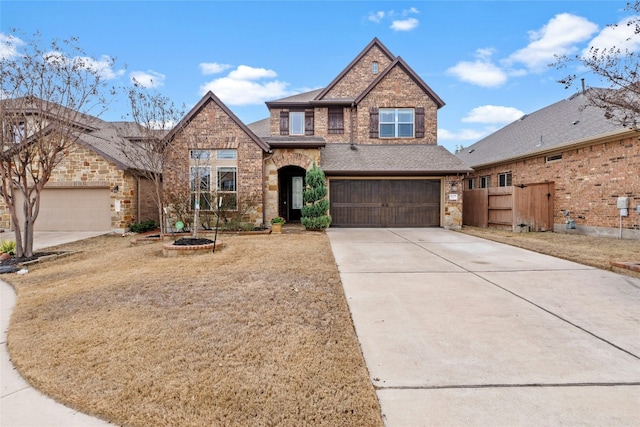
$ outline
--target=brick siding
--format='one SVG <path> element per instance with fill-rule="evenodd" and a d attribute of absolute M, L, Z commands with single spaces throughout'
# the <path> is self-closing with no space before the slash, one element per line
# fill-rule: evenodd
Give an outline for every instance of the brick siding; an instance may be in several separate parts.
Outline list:
<path fill-rule="evenodd" d="M 554 211 L 554 221 L 556 230 L 560 231 L 565 228 L 565 211 L 570 211 L 570 218 L 574 220 L 579 228 L 591 228 L 618 229 L 620 225 L 620 217 L 617 202 L 618 197 L 629 197 L 629 216 L 622 218 L 622 229 L 638 230 L 639 218 L 636 208 L 640 203 L 640 139 L 636 137 L 564 150 L 552 154 L 562 154 L 562 160 L 547 161 L 547 155 L 534 157 L 489 168 L 476 169 L 471 177 L 491 176 L 491 186 L 497 186 L 497 174 L 511 171 L 513 185 L 547 182 L 554 182 L 555 188 Z"/>

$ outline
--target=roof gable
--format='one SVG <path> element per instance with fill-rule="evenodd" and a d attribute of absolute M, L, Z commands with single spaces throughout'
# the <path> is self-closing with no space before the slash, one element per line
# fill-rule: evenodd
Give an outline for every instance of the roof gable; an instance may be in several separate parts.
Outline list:
<path fill-rule="evenodd" d="M 167 141 L 172 141 L 176 136 L 208 103 L 213 102 L 240 128 L 265 152 L 270 152 L 270 146 L 260 138 L 239 119 L 213 92 L 209 91 L 203 97 L 185 116 L 167 135 Z"/>
<path fill-rule="evenodd" d="M 412 70 L 401 57 L 397 57 L 383 72 L 379 74 L 377 78 L 355 99 L 355 103 L 357 104 L 365 97 L 396 67 L 402 68 L 405 73 L 409 75 L 412 80 L 437 104 L 437 109 L 442 108 L 445 104 L 443 100 Z"/>
<path fill-rule="evenodd" d="M 318 94 L 315 100 L 321 100 L 325 98 L 329 92 L 337 86 L 361 61 L 375 50 L 379 51 L 388 61 L 393 61 L 394 55 L 382 44 L 378 38 L 374 38 L 347 66 L 333 81 Z M 355 98 L 358 94 L 355 94 L 351 97 Z"/>

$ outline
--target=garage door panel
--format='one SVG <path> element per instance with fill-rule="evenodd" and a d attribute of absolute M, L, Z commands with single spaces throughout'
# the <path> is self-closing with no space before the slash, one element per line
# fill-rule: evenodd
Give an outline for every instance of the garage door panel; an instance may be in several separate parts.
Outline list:
<path fill-rule="evenodd" d="M 331 213 L 333 226 L 358 227 L 385 227 L 440 226 L 440 180 L 353 180 L 334 180 L 330 182 Z"/>
<path fill-rule="evenodd" d="M 35 230 L 40 231 L 109 231 L 111 228 L 110 195 L 108 188 L 49 188 L 42 191 L 41 195 L 40 210 L 35 223 Z M 19 218 L 22 223 L 24 216 L 19 208 Z M 18 203 L 23 204 L 19 198 Z"/>

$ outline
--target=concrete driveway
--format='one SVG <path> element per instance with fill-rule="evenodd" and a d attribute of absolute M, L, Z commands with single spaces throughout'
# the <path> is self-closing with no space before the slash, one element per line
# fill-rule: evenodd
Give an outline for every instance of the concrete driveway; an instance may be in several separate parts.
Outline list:
<path fill-rule="evenodd" d="M 640 280 L 443 229 L 332 229 L 327 230 L 372 383 L 376 388 L 386 426 L 555 425 L 640 426 Z"/>

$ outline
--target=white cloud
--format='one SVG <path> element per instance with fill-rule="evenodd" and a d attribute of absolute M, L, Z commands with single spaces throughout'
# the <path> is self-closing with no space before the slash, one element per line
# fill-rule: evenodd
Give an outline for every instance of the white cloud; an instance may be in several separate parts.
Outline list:
<path fill-rule="evenodd" d="M 555 59 L 555 55 L 567 55 L 577 51 L 577 44 L 586 40 L 598 30 L 598 26 L 585 18 L 567 13 L 555 15 L 540 31 L 529 31 L 530 45 L 513 53 L 505 63 L 509 64 L 515 62 L 521 63 L 528 67 L 530 71 L 539 72 L 547 68 Z"/>
<path fill-rule="evenodd" d="M 409 18 L 404 20 L 394 20 L 390 28 L 396 31 L 410 31 L 417 27 L 419 23 L 418 19 L 414 18 Z"/>
<path fill-rule="evenodd" d="M 275 71 L 263 68 L 255 68 L 248 66 L 244 65 L 240 65 L 234 70 L 229 73 L 229 77 L 236 80 L 257 80 L 265 78 L 274 78 L 278 75 Z"/>
<path fill-rule="evenodd" d="M 481 139 L 496 130 L 488 128 L 480 131 L 471 129 L 462 129 L 456 132 L 452 132 L 442 128 L 437 129 L 437 137 L 439 141 L 476 141 Z"/>
<path fill-rule="evenodd" d="M 508 77 L 506 72 L 491 62 L 491 56 L 495 50 L 488 48 L 483 48 L 477 50 L 475 55 L 478 59 L 472 62 L 468 61 L 462 61 L 447 70 L 447 73 L 451 74 L 463 81 L 485 87 L 496 87 L 505 83 Z"/>
<path fill-rule="evenodd" d="M 460 121 L 468 123 L 494 123 L 503 124 L 510 123 L 522 117 L 525 113 L 515 108 L 511 107 L 488 105 L 484 105 L 473 109 Z"/>
<path fill-rule="evenodd" d="M 244 65 L 240 65 L 235 69 L 230 72 L 227 76 L 215 79 L 201 86 L 200 89 L 201 94 L 211 91 L 227 105 L 259 105 L 266 101 L 284 97 L 294 94 L 287 89 L 288 83 L 276 80 L 277 74 L 275 71 L 263 68 L 256 68 Z"/>
<path fill-rule="evenodd" d="M 18 48 L 25 44 L 20 38 L 0 33 L 0 59 L 10 58 L 18 54 Z"/>
<path fill-rule="evenodd" d="M 210 63 L 200 63 L 199 66 L 201 70 L 204 75 L 217 74 L 222 72 L 232 67 L 232 66 L 228 64 Z"/>
<path fill-rule="evenodd" d="M 164 85 L 165 75 L 151 70 L 145 72 L 143 71 L 132 71 L 130 74 L 130 79 L 132 83 L 134 82 L 140 85 L 145 88 L 152 88 L 159 87 Z"/>
<path fill-rule="evenodd" d="M 640 19 L 640 17 L 636 16 L 623 19 L 615 26 L 605 28 L 590 42 L 588 47 L 582 52 L 582 56 L 588 56 L 590 47 L 591 48 L 599 49 L 600 51 L 613 48 L 618 48 L 623 51 L 627 50 L 631 52 L 640 49 L 640 38 L 635 33 L 636 25 L 629 25 L 629 22 L 633 19 Z"/>
<path fill-rule="evenodd" d="M 385 16 L 385 12 L 383 11 L 379 11 L 377 12 L 371 12 L 368 17 L 368 21 L 369 20 L 376 23 L 380 23 L 381 21 Z"/>

